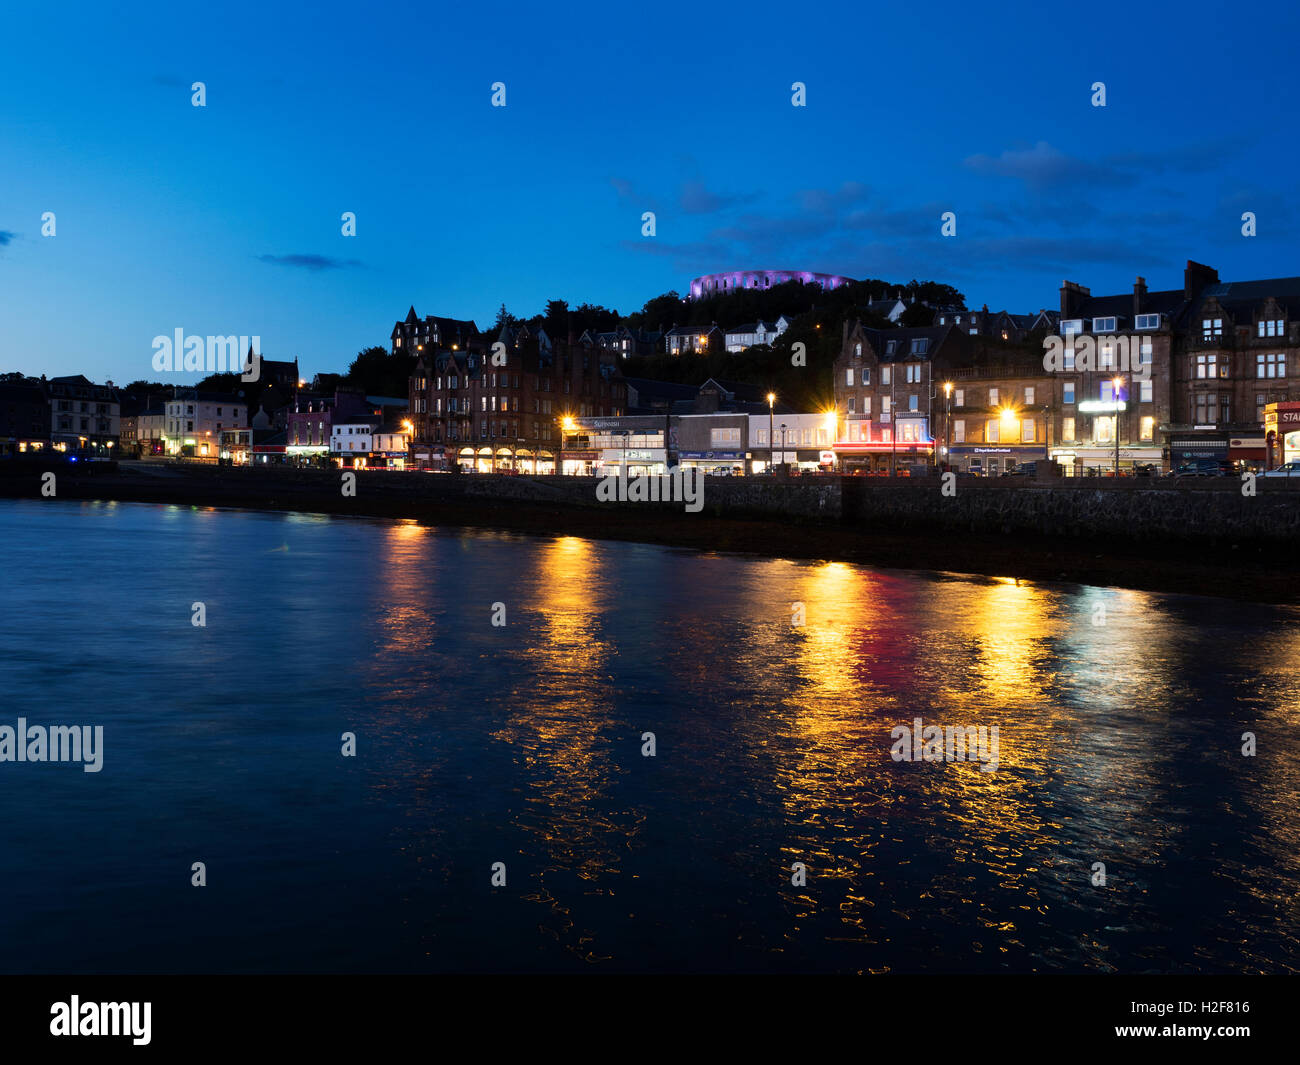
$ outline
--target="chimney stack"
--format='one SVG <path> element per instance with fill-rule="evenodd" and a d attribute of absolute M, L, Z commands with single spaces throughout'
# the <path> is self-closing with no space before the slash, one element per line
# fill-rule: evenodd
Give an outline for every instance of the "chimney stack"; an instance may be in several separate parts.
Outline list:
<path fill-rule="evenodd" d="M 1064 280 L 1060 289 L 1060 313 L 1063 320 L 1072 319 L 1084 300 L 1090 297 L 1090 289 L 1071 281 Z"/>
<path fill-rule="evenodd" d="M 1138 276 L 1133 287 L 1133 314 L 1134 318 L 1143 312 L 1143 306 L 1147 292 L 1147 286 L 1143 277 Z"/>
<path fill-rule="evenodd" d="M 1196 298 L 1207 285 L 1218 283 L 1219 277 L 1216 269 L 1188 259 L 1185 270 L 1184 281 L 1184 293 L 1185 299 L 1190 300 Z"/>

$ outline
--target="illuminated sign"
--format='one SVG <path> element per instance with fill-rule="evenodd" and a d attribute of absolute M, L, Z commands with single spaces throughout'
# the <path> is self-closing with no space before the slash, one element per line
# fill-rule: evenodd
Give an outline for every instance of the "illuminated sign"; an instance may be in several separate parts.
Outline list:
<path fill-rule="evenodd" d="M 1089 400 L 1078 403 L 1077 408 L 1082 413 L 1110 413 L 1121 412 L 1127 410 L 1125 401 L 1120 402 L 1101 400 L 1093 401 Z"/>

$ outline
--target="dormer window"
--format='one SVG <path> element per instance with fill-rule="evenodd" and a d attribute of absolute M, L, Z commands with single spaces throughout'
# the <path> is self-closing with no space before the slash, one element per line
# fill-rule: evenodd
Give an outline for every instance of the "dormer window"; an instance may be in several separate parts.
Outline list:
<path fill-rule="evenodd" d="M 1110 317 L 1095 317 L 1092 321 L 1094 333 L 1102 333 L 1113 332 L 1116 328 L 1116 318 L 1112 316 Z"/>
<path fill-rule="evenodd" d="M 911 342 L 911 354 L 923 355 L 927 353 L 928 349 L 928 338 L 913 338 Z"/>
<path fill-rule="evenodd" d="M 1072 319 L 1070 320 L 1062 320 L 1060 324 L 1060 333 L 1064 336 L 1069 336 L 1081 333 L 1083 330 L 1083 319 Z"/>
<path fill-rule="evenodd" d="M 1152 330 L 1160 328 L 1160 314 L 1143 314 L 1136 316 L 1135 323 L 1136 330 Z"/>
<path fill-rule="evenodd" d="M 1211 340 L 1222 336 L 1222 318 L 1208 319 L 1202 319 L 1202 326 L 1203 340 Z"/>
<path fill-rule="evenodd" d="M 1257 335 L 1260 337 L 1285 337 L 1285 321 L 1281 319 L 1267 319 L 1261 320 L 1257 323 Z"/>

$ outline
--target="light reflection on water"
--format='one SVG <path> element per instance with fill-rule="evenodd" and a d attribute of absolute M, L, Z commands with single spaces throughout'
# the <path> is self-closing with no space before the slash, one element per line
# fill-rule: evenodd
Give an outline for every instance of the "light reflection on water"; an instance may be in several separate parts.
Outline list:
<path fill-rule="evenodd" d="M 9 561 L 0 580 L 0 675 L 12 717 L 106 724 L 106 771 L 94 776 L 62 766 L 0 765 L 0 968 L 229 970 L 614 969 L 910 971 L 1290 971 L 1297 968 L 1299 690 L 1296 610 L 1095 588 L 1056 587 L 693 553 L 643 545 L 435 530 L 417 524 L 140 506 L 5 503 L 0 515 Z M 928 723 L 999 727 L 999 768 L 891 761 L 890 729 L 919 717 Z M 189 888 L 189 862 L 209 860 L 212 888 Z M 190 603 L 207 602 L 208 629 L 190 626 Z M 342 732 L 356 732 L 358 758 L 338 757 Z M 1240 756 L 1244 731 L 1258 736 L 1259 756 Z M 496 861 L 507 864 L 507 887 L 488 883 Z M 1093 863 L 1105 862 L 1108 885 L 1090 885 Z M 641 756 L 644 732 L 654 732 L 657 757 Z M 791 885 L 794 862 L 807 865 L 807 885 Z"/>

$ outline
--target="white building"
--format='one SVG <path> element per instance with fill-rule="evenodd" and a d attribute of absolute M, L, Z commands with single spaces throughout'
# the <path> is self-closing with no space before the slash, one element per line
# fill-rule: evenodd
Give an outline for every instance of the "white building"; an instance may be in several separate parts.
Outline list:
<path fill-rule="evenodd" d="M 739 352 L 756 345 L 770 345 L 785 332 L 790 324 L 785 316 L 781 316 L 774 324 L 761 321 L 736 326 L 725 331 L 725 348 L 730 353 Z"/>
<path fill-rule="evenodd" d="M 163 440 L 167 454 L 188 454 L 200 457 L 217 457 L 222 430 L 248 426 L 248 409 L 246 403 L 227 395 L 203 393 L 191 390 L 180 390 L 164 404 Z"/>
<path fill-rule="evenodd" d="M 828 468 L 834 464 L 834 449 L 837 427 L 837 418 L 834 412 L 815 413 L 750 415 L 749 432 L 749 447 L 752 457 L 752 473 L 762 473 L 768 470 L 769 453 L 773 465 L 787 465 L 809 470 Z"/>

